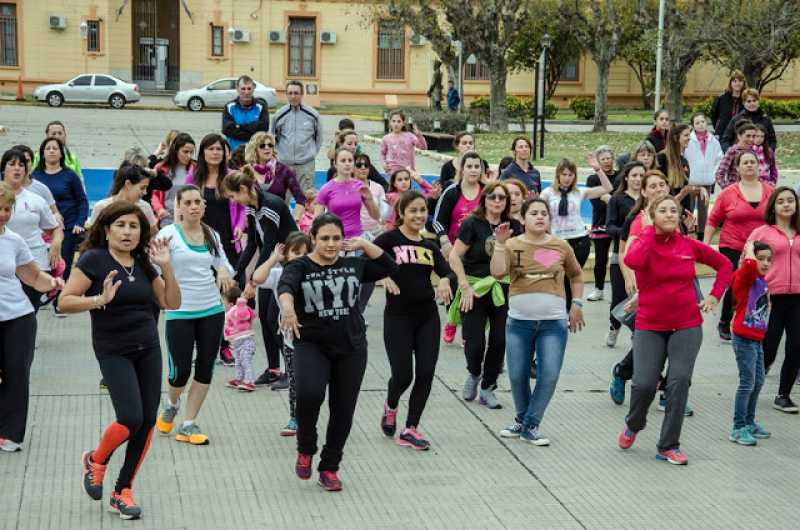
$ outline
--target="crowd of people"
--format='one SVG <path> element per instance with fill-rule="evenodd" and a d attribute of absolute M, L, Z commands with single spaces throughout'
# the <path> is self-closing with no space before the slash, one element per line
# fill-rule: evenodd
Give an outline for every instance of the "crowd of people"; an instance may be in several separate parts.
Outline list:
<path fill-rule="evenodd" d="M 198 423 L 218 362 L 236 367 L 225 386 L 244 393 L 265 387 L 290 391 L 289 419 L 278 433 L 297 437 L 296 475 L 309 480 L 318 446 L 317 422 L 327 394 L 330 414 L 318 466 L 319 484 L 329 492 L 343 489 L 338 475 L 367 363 L 366 307 L 378 281 L 386 291 L 382 331 L 391 372 L 380 417 L 381 433 L 416 451 L 431 448 L 420 427 L 435 374 L 441 340 L 452 344 L 460 326 L 466 369 L 462 397 L 493 410 L 504 408 L 495 391 L 505 369 L 515 407 L 510 423 L 498 434 L 542 446 L 550 443 L 541 425 L 557 386 L 570 334 L 584 328 L 583 304 L 604 300 L 607 273 L 611 284 L 607 346 L 614 348 L 623 325 L 634 330 L 631 351 L 612 368 L 609 394 L 621 406 L 631 380 L 630 407 L 617 441 L 622 450 L 632 447 L 657 394 L 664 415 L 655 458 L 686 465 L 680 434 L 684 418 L 694 413 L 688 401 L 694 365 L 702 343 L 702 315 L 722 302 L 718 337 L 731 342 L 739 371 L 730 440 L 749 446 L 771 435 L 756 419 L 756 402 L 784 334 L 786 346 L 774 408 L 787 413 L 799 412 L 790 396 L 800 365 L 800 235 L 797 192 L 778 183 L 775 129 L 737 72 L 709 117 L 695 113 L 687 124 L 673 122 L 665 111 L 655 113 L 653 129 L 642 142 L 620 157 L 605 145 L 585 157 L 593 172 L 581 187 L 575 161 L 561 159 L 548 187 L 533 164 L 531 140 L 519 135 L 497 169 L 482 158 L 473 133 L 455 135 L 455 159 L 443 165 L 439 181 L 427 182 L 416 169 L 416 149 L 426 147 L 424 136 L 399 110 L 391 113 L 377 168 L 361 148 L 354 122 L 343 118 L 330 148 L 328 182 L 315 189 L 315 161 L 324 141 L 318 112 L 303 102 L 303 85 L 292 81 L 286 85 L 287 103 L 270 118 L 266 103 L 253 97 L 253 79 L 240 77 L 237 98 L 224 108 L 221 131 L 196 140 L 186 132 L 171 131 L 151 158 L 131 149 L 116 171 L 108 197 L 89 207 L 78 158 L 67 146 L 65 125 L 52 121 L 36 153 L 22 145 L 5 151 L 0 164 L 0 451 L 19 452 L 24 441 L 38 309 L 52 301 L 56 317 L 89 311 L 93 348 L 116 415 L 95 447 L 81 454 L 82 487 L 92 499 L 102 500 L 105 469 L 114 451 L 127 442 L 124 460 L 109 503 L 125 520 L 142 516 L 131 489 L 156 431 L 188 445 L 207 445 L 213 434 Z M 165 397 L 161 403 L 162 354 L 157 324 L 163 310 L 168 368 Z M 268 365 L 262 374 L 255 372 L 255 321 L 259 322 Z M 701 293 L 696 264 L 711 266 L 716 275 L 710 293 Z M 584 266 L 594 249 L 593 288 L 584 300 Z M 408 409 L 398 435 L 399 400 L 409 388 Z M 588 226 L 580 211 L 583 201 L 591 201 L 592 217 Z M 439 304 L 445 305 L 446 324 L 442 327 Z M 710 245 L 721 227 L 717 250 Z"/>

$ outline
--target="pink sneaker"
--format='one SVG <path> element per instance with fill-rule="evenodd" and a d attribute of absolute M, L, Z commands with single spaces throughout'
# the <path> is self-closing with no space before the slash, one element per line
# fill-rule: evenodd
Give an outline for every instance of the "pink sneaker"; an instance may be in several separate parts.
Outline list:
<path fill-rule="evenodd" d="M 413 426 L 403 430 L 397 440 L 398 445 L 412 448 L 416 450 L 424 451 L 430 449 L 430 444 L 417 430 L 415 426 Z"/>
<path fill-rule="evenodd" d="M 383 432 L 387 437 L 394 437 L 396 430 L 396 421 L 397 409 L 392 409 L 388 407 L 388 404 L 384 403 L 384 412 L 382 416 L 380 424 Z"/>
<path fill-rule="evenodd" d="M 659 450 L 656 455 L 656 459 L 660 461 L 666 461 L 674 465 L 688 465 L 688 459 L 684 453 L 678 448 L 664 451 Z"/>
<path fill-rule="evenodd" d="M 312 474 L 312 467 L 313 455 L 309 455 L 301 453 L 298 453 L 295 470 L 298 477 L 303 480 L 309 480 Z"/>
<path fill-rule="evenodd" d="M 443 339 L 445 343 L 450 344 L 454 341 L 455 335 L 457 330 L 457 326 L 453 324 L 445 324 L 443 332 Z"/>
<path fill-rule="evenodd" d="M 618 444 L 621 449 L 628 449 L 632 446 L 636 439 L 637 433 L 632 431 L 626 427 L 619 435 L 618 440 Z"/>
<path fill-rule="evenodd" d="M 231 379 L 226 382 L 226 386 L 229 388 L 238 389 L 240 384 L 242 383 L 242 381 L 234 378 L 235 379 Z"/>
<path fill-rule="evenodd" d="M 256 386 L 252 383 L 240 382 L 238 386 L 237 385 L 238 390 L 248 392 L 252 392 L 256 390 Z"/>
<path fill-rule="evenodd" d="M 321 471 L 318 482 L 321 487 L 327 491 L 333 492 L 342 490 L 342 484 L 338 477 L 336 472 L 332 471 Z"/>

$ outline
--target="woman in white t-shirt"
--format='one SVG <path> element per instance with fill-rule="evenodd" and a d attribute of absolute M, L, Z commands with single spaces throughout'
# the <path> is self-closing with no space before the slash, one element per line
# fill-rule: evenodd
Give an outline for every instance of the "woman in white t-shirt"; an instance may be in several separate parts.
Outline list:
<path fill-rule="evenodd" d="M 25 435 L 28 407 L 30 370 L 33 359 L 36 331 L 36 318 L 33 306 L 23 292 L 23 283 L 43 293 L 63 286 L 63 282 L 40 270 L 32 254 L 22 237 L 6 226 L 12 216 L 17 195 L 8 184 L 0 181 L 0 451 L 12 452 L 19 451 Z"/>
<path fill-rule="evenodd" d="M 110 195 L 94 204 L 89 220 L 89 224 L 93 223 L 103 209 L 113 202 L 119 200 L 124 200 L 135 204 L 142 210 L 150 225 L 151 234 L 157 230 L 157 221 L 151 205 L 142 199 L 146 194 L 150 180 L 149 175 L 139 166 L 123 162 L 115 174 Z"/>
<path fill-rule="evenodd" d="M 11 149 L 3 154 L 0 166 L 3 180 L 7 183 L 16 196 L 14 211 L 6 226 L 23 238 L 40 270 L 49 271 L 56 268 L 60 260 L 61 244 L 63 240 L 63 230 L 43 198 L 26 188 L 25 184 L 27 175 L 25 155 L 22 151 Z M 23 289 L 36 312 L 42 304 L 42 294 L 31 286 L 23 285 Z M 50 240 L 50 249 L 44 238 L 45 234 Z"/>
<path fill-rule="evenodd" d="M 581 215 L 581 204 L 584 199 L 608 198 L 613 188 L 612 184 L 604 173 L 598 174 L 601 184 L 600 186 L 581 188 L 577 187 L 577 168 L 574 162 L 568 159 L 562 159 L 556 167 L 555 178 L 553 185 L 542 191 L 540 197 L 548 203 L 551 216 L 551 233 L 555 236 L 565 240 L 571 245 L 581 268 L 585 265 L 589 255 L 591 246 L 588 229 Z M 565 283 L 567 309 L 571 304 L 572 296 L 569 282 Z"/>
<path fill-rule="evenodd" d="M 195 421 L 205 399 L 211 382 L 214 364 L 223 336 L 225 312 L 220 293 L 220 286 L 226 291 L 232 283 L 233 270 L 226 257 L 219 234 L 202 221 L 205 210 L 205 201 L 199 188 L 193 185 L 185 185 L 176 194 L 176 222 L 161 229 L 157 238 L 168 240 L 172 266 L 180 289 L 182 302 L 180 308 L 166 312 L 166 338 L 169 355 L 168 396 L 162 413 L 157 420 L 156 427 L 164 435 L 172 431 L 178 411 L 180 398 L 193 370 L 194 376 L 188 395 L 184 420 L 178 429 L 176 440 L 194 445 L 205 445 L 210 442 Z M 193 363 L 193 355 L 196 348 L 197 353 Z"/>

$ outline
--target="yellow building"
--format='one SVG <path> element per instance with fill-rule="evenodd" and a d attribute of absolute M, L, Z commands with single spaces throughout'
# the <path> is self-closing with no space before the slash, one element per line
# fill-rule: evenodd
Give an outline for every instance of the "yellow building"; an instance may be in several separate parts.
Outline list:
<path fill-rule="evenodd" d="M 20 78 L 27 94 L 40 84 L 64 81 L 82 72 L 104 72 L 139 83 L 143 90 L 174 90 L 193 88 L 220 77 L 248 74 L 280 91 L 287 79 L 299 79 L 318 91 L 322 102 L 372 103 L 383 104 L 387 95 L 396 95 L 400 104 L 425 102 L 435 56 L 427 43 L 413 36 L 409 29 L 363 22 L 364 3 L 343 1 L 243 0 L 0 0 L 0 93 L 15 93 Z M 593 96 L 597 72 L 589 57 L 577 58 L 558 88 L 556 100 L 563 102 L 574 96 Z M 686 89 L 687 100 L 719 93 L 726 86 L 727 72 L 713 65 L 705 64 L 693 67 Z M 640 87 L 628 66 L 618 63 L 611 68 L 609 94 L 613 104 L 638 105 Z M 800 97 L 800 65 L 789 69 L 781 80 L 766 87 L 765 94 L 771 97 Z M 479 64 L 465 66 L 465 91 L 467 98 L 489 93 L 485 69 Z M 531 73 L 511 74 L 508 83 L 509 94 L 529 94 L 532 89 Z"/>

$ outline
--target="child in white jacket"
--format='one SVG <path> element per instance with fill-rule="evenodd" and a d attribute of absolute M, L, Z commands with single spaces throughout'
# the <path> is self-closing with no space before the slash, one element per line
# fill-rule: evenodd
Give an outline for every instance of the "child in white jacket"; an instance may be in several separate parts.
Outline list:
<path fill-rule="evenodd" d="M 724 155 L 719 140 L 708 130 L 706 116 L 702 113 L 695 113 L 691 118 L 692 131 L 690 135 L 690 139 L 684 155 L 690 166 L 689 186 L 700 186 L 706 188 L 709 198 L 713 192 L 717 168 Z M 709 208 L 708 202 L 704 202 L 698 194 L 692 198 L 692 210 L 697 210 L 696 217 L 697 221 L 696 226 L 698 239 L 702 239 Z"/>

